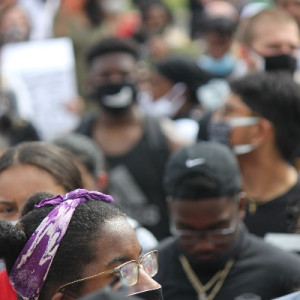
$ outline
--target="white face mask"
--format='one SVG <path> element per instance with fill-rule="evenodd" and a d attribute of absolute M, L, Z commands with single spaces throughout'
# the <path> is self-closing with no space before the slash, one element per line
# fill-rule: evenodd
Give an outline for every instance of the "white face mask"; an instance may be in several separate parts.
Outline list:
<path fill-rule="evenodd" d="M 256 146 L 251 144 L 246 144 L 236 145 L 230 146 L 230 134 L 232 129 L 236 127 L 250 126 L 257 124 L 259 119 L 256 117 L 236 117 L 227 122 L 220 122 L 216 123 L 212 122 L 209 125 L 209 132 L 210 140 L 219 142 L 227 145 L 231 147 L 233 151 L 236 155 L 240 155 L 249 153 L 256 149 Z"/>
<path fill-rule="evenodd" d="M 155 115 L 158 116 L 170 117 L 171 118 L 175 117 L 178 112 L 184 103 L 185 99 L 183 96 L 186 90 L 186 85 L 183 83 L 177 83 L 163 96 L 158 99 L 154 100 L 152 100 L 151 105 L 149 102 L 149 109 L 150 113 Z"/>

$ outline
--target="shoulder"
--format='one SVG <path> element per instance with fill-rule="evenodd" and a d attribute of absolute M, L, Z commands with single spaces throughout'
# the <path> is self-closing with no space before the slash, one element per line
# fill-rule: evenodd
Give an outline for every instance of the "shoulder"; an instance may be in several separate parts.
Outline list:
<path fill-rule="evenodd" d="M 160 256 L 161 260 L 171 260 L 175 257 L 173 256 L 177 256 L 179 252 L 178 249 L 177 239 L 174 237 L 168 237 L 160 241 L 160 242 L 157 248 Z"/>
<path fill-rule="evenodd" d="M 265 267 L 269 267 L 270 265 L 270 270 L 275 270 L 275 269 L 288 272 L 294 272 L 300 275 L 300 258 L 297 254 L 289 252 L 267 243 L 262 239 L 251 234 L 248 234 L 244 252 L 248 256 L 249 256 L 258 261 Z"/>
<path fill-rule="evenodd" d="M 296 183 L 295 184 L 289 191 L 290 192 L 294 194 L 294 193 L 298 196 L 299 196 L 300 186 L 300 174 L 298 174 L 298 178 Z M 299 198 L 300 200 L 300 197 Z"/>

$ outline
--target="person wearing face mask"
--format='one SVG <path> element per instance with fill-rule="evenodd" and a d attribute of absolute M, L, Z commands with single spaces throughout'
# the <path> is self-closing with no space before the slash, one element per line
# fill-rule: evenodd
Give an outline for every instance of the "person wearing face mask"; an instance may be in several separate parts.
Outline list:
<path fill-rule="evenodd" d="M 269 72 L 274 71 L 284 71 L 293 76 L 297 81 L 297 62 L 299 58 L 299 48 L 300 44 L 299 29 L 296 21 L 289 13 L 282 9 L 278 8 L 268 8 L 251 17 L 244 26 L 244 28 L 241 34 L 241 44 L 240 48 L 242 57 L 247 66 L 246 72 L 265 71 Z"/>
<path fill-rule="evenodd" d="M 138 58 L 136 45 L 130 41 L 112 37 L 104 39 L 92 47 L 87 57 L 89 76 L 87 84 L 87 90 L 95 105 L 95 110 L 84 116 L 82 122 L 77 131 L 90 137 L 97 143 L 104 153 L 107 164 L 111 186 L 128 216 L 132 217 L 149 230 L 159 239 L 169 235 L 168 217 L 166 208 L 165 197 L 162 186 L 162 175 L 166 159 L 171 152 L 191 142 L 177 132 L 171 120 L 151 116 L 143 113 L 138 104 L 137 99 L 138 88 L 137 67 Z"/>
<path fill-rule="evenodd" d="M 237 160 L 231 151 L 225 146 L 215 142 L 201 142 L 180 149 L 171 155 L 166 165 L 164 181 L 171 219 L 173 237 L 167 238 L 158 245 L 159 257 L 159 270 L 155 278 L 163 287 L 163 295 L 165 300 L 201 300 L 205 299 L 216 300 L 251 300 L 269 300 L 287 294 L 299 285 L 300 261 L 299 256 L 284 251 L 266 243 L 259 238 L 249 233 L 242 222 L 245 212 L 245 199 L 241 189 L 242 180 Z"/>
<path fill-rule="evenodd" d="M 295 161 L 299 153 L 300 139 L 300 88 L 291 77 L 284 73 L 267 72 L 251 74 L 231 82 L 231 93 L 225 101 L 224 106 L 215 112 L 208 127 L 208 139 L 229 145 L 236 155 L 243 175 L 243 188 L 246 194 L 247 204 L 245 223 L 250 232 L 263 237 L 269 233 L 292 233 L 297 229 L 298 213 L 298 208 L 300 201 L 300 182 L 298 173 L 295 167 Z"/>
<path fill-rule="evenodd" d="M 232 53 L 231 48 L 233 41 L 233 37 L 235 30 L 236 26 L 236 22 L 232 20 L 224 18 L 209 18 L 203 25 L 202 31 L 204 36 L 203 39 L 207 48 L 206 52 L 201 55 L 198 60 L 199 66 L 211 73 L 216 77 L 225 78 L 231 75 L 235 68 L 238 58 Z"/>
<path fill-rule="evenodd" d="M 201 41 L 204 46 L 204 51 L 197 60 L 199 66 L 213 74 L 215 77 L 224 78 L 235 76 L 236 67 L 240 61 L 235 52 L 236 47 L 234 37 L 238 22 L 238 12 L 233 4 L 223 1 L 210 1 L 204 7 L 204 16 L 201 21 Z"/>
<path fill-rule="evenodd" d="M 174 56 L 166 59 L 161 60 L 153 64 L 151 72 L 151 93 L 153 100 L 149 110 L 156 114 L 169 117 L 175 120 L 183 118 L 199 119 L 201 115 L 201 104 L 197 97 L 197 92 L 198 88 L 208 83 L 213 77 L 210 73 L 198 67 L 196 61 L 185 56 L 179 57 Z"/>
<path fill-rule="evenodd" d="M 282 9 L 276 8 L 269 8 L 267 4 L 259 8 L 260 12 L 256 13 L 246 20 L 240 23 L 238 30 L 238 38 L 239 42 L 240 56 L 243 61 L 237 65 L 236 72 L 233 73 L 230 79 L 239 78 L 248 74 L 260 71 L 271 72 L 283 71 L 287 74 L 293 77 L 294 80 L 299 83 L 299 73 L 297 70 L 297 64 L 300 41 L 299 29 L 297 23 L 291 15 Z M 208 140 L 207 128 L 212 114 L 208 113 L 202 119 L 200 123 L 200 129 L 198 135 L 198 140 Z"/>
<path fill-rule="evenodd" d="M 207 84 L 212 78 L 211 74 L 201 69 L 194 60 L 184 56 L 180 57 L 175 56 L 158 61 L 152 65 L 150 84 L 150 89 L 151 99 L 147 101 L 141 101 L 140 103 L 143 108 L 150 113 L 157 116 L 169 117 L 175 121 L 176 126 L 180 132 L 191 137 L 194 141 L 198 131 L 198 121 L 202 116 L 205 107 L 201 105 L 201 98 L 199 101 L 197 92 L 199 88 Z"/>

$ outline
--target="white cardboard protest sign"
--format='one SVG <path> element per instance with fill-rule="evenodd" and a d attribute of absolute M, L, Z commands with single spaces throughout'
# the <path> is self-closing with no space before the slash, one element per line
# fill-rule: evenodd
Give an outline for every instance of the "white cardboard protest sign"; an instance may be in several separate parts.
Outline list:
<path fill-rule="evenodd" d="M 69 132 L 75 128 L 79 122 L 79 117 L 67 109 L 66 104 L 75 99 L 78 94 L 75 71 L 75 62 L 72 43 L 69 38 L 58 38 L 46 40 L 25 42 L 6 45 L 3 49 L 1 55 L 1 71 L 4 79 L 16 94 L 19 113 L 21 117 L 32 122 L 43 139 L 48 140 L 59 134 Z"/>

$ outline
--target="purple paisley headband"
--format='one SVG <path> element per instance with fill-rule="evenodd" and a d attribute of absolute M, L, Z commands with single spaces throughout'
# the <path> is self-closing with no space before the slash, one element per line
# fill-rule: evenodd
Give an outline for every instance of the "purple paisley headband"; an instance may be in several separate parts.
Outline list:
<path fill-rule="evenodd" d="M 38 208 L 47 205 L 57 205 L 47 216 L 38 227 L 27 242 L 17 259 L 10 274 L 10 281 L 16 291 L 26 300 L 35 300 L 39 298 L 40 292 L 47 277 L 51 265 L 61 241 L 65 234 L 75 210 L 78 204 L 91 200 L 97 200 L 110 203 L 114 201 L 112 197 L 96 191 L 89 191 L 82 189 L 78 189 L 68 193 L 64 196 L 59 195 L 55 197 L 41 201 L 36 207 Z"/>

